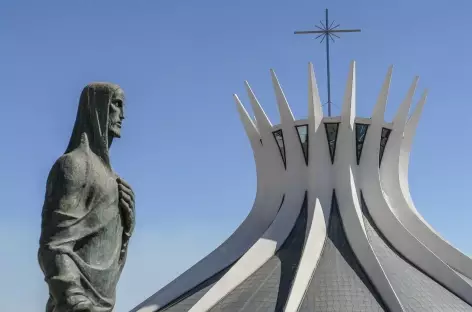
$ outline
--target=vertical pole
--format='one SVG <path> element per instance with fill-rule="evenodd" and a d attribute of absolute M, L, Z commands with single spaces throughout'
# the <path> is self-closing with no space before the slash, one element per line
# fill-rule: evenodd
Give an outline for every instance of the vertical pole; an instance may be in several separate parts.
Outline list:
<path fill-rule="evenodd" d="M 325 20 L 326 30 L 327 28 L 325 36 L 326 41 L 326 47 L 327 67 L 327 79 L 328 99 L 328 116 L 331 117 L 331 104 L 330 85 L 330 59 L 329 54 L 330 56 L 329 47 L 329 40 L 330 38 L 328 32 L 329 25 L 328 22 L 328 9 L 326 9 L 326 22 Z"/>

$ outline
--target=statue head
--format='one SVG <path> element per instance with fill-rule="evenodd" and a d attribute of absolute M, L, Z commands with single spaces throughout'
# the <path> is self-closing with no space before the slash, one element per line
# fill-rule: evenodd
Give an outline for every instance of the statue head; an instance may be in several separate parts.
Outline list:
<path fill-rule="evenodd" d="M 125 102 L 124 93 L 122 89 L 119 87 L 113 92 L 109 106 L 108 130 L 109 137 L 113 137 L 120 138 L 121 134 L 122 121 L 125 119 L 124 114 L 124 106 Z"/>
<path fill-rule="evenodd" d="M 109 160 L 109 148 L 113 139 L 121 137 L 121 128 L 124 117 L 124 107 L 125 99 L 123 90 L 118 85 L 105 82 L 89 83 L 83 90 L 80 97 L 77 115 L 70 141 L 65 153 L 71 152 L 86 141 L 92 151 L 103 160 L 106 165 L 110 167 Z"/>

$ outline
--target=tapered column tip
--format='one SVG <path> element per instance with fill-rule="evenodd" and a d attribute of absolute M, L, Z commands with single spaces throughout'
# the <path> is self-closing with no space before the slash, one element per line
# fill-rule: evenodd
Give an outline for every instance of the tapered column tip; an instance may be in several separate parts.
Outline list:
<path fill-rule="evenodd" d="M 246 79 L 244 82 L 244 84 L 246 89 L 248 93 L 252 93 L 252 88 L 251 88 L 249 83 Z"/>
<path fill-rule="evenodd" d="M 427 88 L 425 89 L 424 89 L 421 97 L 421 101 L 426 102 L 427 96 L 428 98 L 429 89 Z"/>
<path fill-rule="evenodd" d="M 235 102 L 238 106 L 243 106 L 242 102 L 240 100 L 237 94 L 233 94 L 233 98 Z"/>

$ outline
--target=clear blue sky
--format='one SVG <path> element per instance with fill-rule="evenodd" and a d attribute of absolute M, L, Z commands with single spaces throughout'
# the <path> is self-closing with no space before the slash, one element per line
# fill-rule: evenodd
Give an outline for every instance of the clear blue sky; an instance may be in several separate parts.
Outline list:
<path fill-rule="evenodd" d="M 415 75 L 421 75 L 419 91 L 427 87 L 430 94 L 417 134 L 412 155 L 410 178 L 413 197 L 420 212 L 447 239 L 466 253 L 472 254 L 472 209 L 468 199 L 472 190 L 471 133 L 472 112 L 471 99 L 472 46 L 470 38 L 472 3 L 461 0 L 450 6 L 443 1 L 300 1 L 263 0 L 211 1 L 38 1 L 0 1 L 0 127 L 1 139 L 0 158 L 2 213 L 0 220 L 0 311 L 43 311 L 48 292 L 36 260 L 41 212 L 47 175 L 51 166 L 66 148 L 75 117 L 79 93 L 85 84 L 92 81 L 111 81 L 120 84 L 127 94 L 128 104 L 121 140 L 114 142 L 111 158 L 114 169 L 132 184 L 137 196 L 137 227 L 131 243 L 128 262 L 119 285 L 117 312 L 128 311 L 209 252 L 231 234 L 249 211 L 256 191 L 255 170 L 251 150 L 238 117 L 231 95 L 238 92 L 247 104 L 242 81 L 249 80 L 272 121 L 279 123 L 268 69 L 275 69 L 297 118 L 305 118 L 307 109 L 307 62 L 314 62 L 323 99 L 326 101 L 325 86 L 324 48 L 308 37 L 291 35 L 295 29 L 311 29 L 323 17 L 325 7 L 329 7 L 332 17 L 344 27 L 362 28 L 362 33 L 345 35 L 333 45 L 332 66 L 334 113 L 338 114 L 350 59 L 357 60 L 358 75 L 357 110 L 359 115 L 369 117 L 388 66 L 395 65 L 387 118 L 391 118 Z"/>

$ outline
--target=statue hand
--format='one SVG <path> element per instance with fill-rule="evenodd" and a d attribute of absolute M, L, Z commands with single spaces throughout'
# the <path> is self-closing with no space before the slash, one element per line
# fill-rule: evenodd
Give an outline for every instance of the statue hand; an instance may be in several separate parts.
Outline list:
<path fill-rule="evenodd" d="M 129 184 L 121 178 L 117 178 L 118 187 L 119 193 L 119 206 L 122 212 L 124 219 L 124 223 L 125 229 L 124 231 L 126 236 L 130 237 L 134 229 L 135 219 L 135 196 Z"/>
<path fill-rule="evenodd" d="M 92 302 L 82 302 L 84 303 L 80 303 L 73 307 L 72 312 L 85 312 L 92 311 L 93 307 L 91 303 Z"/>
<path fill-rule="evenodd" d="M 75 295 L 71 295 L 67 297 L 66 302 L 62 305 L 55 307 L 54 311 L 62 311 L 79 312 L 83 312 L 92 311 L 93 307 L 93 306 L 90 300 L 85 296 L 81 294 L 77 294 Z"/>

